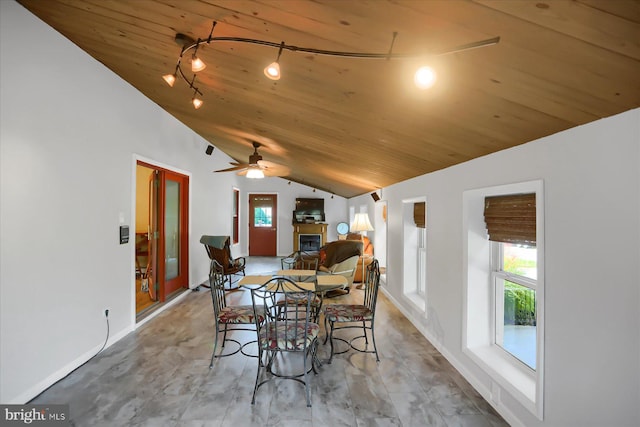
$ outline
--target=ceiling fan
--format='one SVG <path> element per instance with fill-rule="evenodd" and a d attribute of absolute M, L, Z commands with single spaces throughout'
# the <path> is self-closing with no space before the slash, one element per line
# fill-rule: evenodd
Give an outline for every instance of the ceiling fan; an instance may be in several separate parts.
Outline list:
<path fill-rule="evenodd" d="M 263 160 L 262 156 L 258 153 L 258 149 L 261 145 L 259 142 L 251 141 L 255 151 L 249 157 L 249 162 L 247 163 L 229 162 L 232 167 L 214 171 L 215 172 L 229 172 L 236 171 L 237 175 L 244 176 L 248 178 L 278 177 L 285 176 L 290 173 L 290 168 L 285 166 L 274 163 L 269 161 Z"/>

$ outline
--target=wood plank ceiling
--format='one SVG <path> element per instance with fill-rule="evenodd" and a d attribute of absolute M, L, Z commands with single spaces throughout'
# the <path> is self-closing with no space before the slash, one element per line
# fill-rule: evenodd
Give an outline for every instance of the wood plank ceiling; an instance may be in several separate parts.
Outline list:
<path fill-rule="evenodd" d="M 360 1 L 232 0 L 18 0 L 21 4 L 211 143 L 241 163 L 253 152 L 251 141 L 261 142 L 263 159 L 291 168 L 286 178 L 348 198 L 640 106 L 640 0 L 557 0 L 523 1 L 501 0 Z M 406 59 L 357 59 L 284 51 L 280 59 L 282 78 L 274 82 L 263 75 L 263 68 L 276 59 L 278 48 L 244 43 L 214 42 L 198 49 L 198 54 L 209 66 L 196 77 L 204 104 L 198 111 L 190 103 L 194 91 L 181 79 L 170 89 L 160 76 L 174 72 L 181 47 L 175 43 L 176 32 L 195 38 L 207 39 L 213 21 L 218 21 L 213 37 L 244 37 L 319 49 L 382 53 L 389 52 L 393 32 L 397 32 L 393 54 L 433 53 L 496 36 L 501 38 L 497 45 L 452 54 Z M 418 90 L 413 84 L 413 72 L 427 60 L 438 71 L 438 82 L 429 90 Z M 183 64 L 186 75 L 191 78 L 190 64 Z"/>

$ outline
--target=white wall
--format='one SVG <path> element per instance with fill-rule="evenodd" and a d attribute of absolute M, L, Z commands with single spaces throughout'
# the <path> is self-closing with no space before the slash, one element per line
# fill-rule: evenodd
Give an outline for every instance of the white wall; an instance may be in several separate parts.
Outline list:
<path fill-rule="evenodd" d="M 140 158 L 184 172 L 190 176 L 191 193 L 190 206 L 189 282 L 192 287 L 204 282 L 208 272 L 208 258 L 199 240 L 201 234 L 231 234 L 232 187 L 243 189 L 248 180 L 232 174 L 215 174 L 210 171 L 226 167 L 230 158 L 217 149 L 211 157 L 204 154 L 207 142 L 15 2 L 0 1 L 0 174 L 0 403 L 24 403 L 93 355 L 102 345 L 106 336 L 105 307 L 110 309 L 111 344 L 134 329 L 134 241 L 124 245 L 118 243 L 120 216 L 135 232 L 135 159 Z M 333 218 L 346 209 L 346 201 L 336 197 L 336 205 L 331 208 Z M 282 179 L 270 178 L 266 182 L 284 193 L 288 187 Z M 299 197 L 312 190 L 299 185 Z"/>
<path fill-rule="evenodd" d="M 539 421 L 503 390 L 499 410 L 515 424 L 530 426 L 640 426 L 640 272 L 640 113 L 637 109 L 411 180 L 383 189 L 384 198 L 389 202 L 388 264 L 386 292 L 472 383 L 488 398 L 490 379 L 462 352 L 463 282 L 462 194 L 465 190 L 540 179 L 544 180 L 545 196 L 546 282 L 545 310 L 546 316 L 544 421 Z M 402 199 L 426 195 L 428 202 L 428 318 L 414 310 L 402 296 Z M 358 206 L 370 196 L 365 195 L 349 200 L 349 206 Z"/>

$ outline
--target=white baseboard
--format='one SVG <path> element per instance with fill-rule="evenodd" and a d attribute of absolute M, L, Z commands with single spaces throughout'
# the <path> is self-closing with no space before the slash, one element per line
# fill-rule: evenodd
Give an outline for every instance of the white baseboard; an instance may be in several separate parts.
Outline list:
<path fill-rule="evenodd" d="M 515 416 L 515 414 L 503 405 L 496 404 L 491 398 L 491 390 L 484 385 L 471 371 L 450 352 L 427 329 L 391 295 L 384 288 L 380 288 L 385 295 L 394 305 L 416 328 L 452 365 L 497 412 L 513 427 L 525 427 L 521 420 Z"/>

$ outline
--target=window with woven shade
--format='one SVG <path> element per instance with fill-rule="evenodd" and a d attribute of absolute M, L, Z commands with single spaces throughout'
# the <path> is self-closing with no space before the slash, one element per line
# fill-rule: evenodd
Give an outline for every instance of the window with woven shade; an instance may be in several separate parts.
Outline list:
<path fill-rule="evenodd" d="M 517 244 L 536 247 L 536 193 L 520 194 L 485 197 L 484 217 L 489 238 L 492 241 Z"/>
<path fill-rule="evenodd" d="M 416 227 L 421 228 L 426 228 L 426 202 L 415 202 L 414 205 L 413 214 L 414 220 Z"/>

